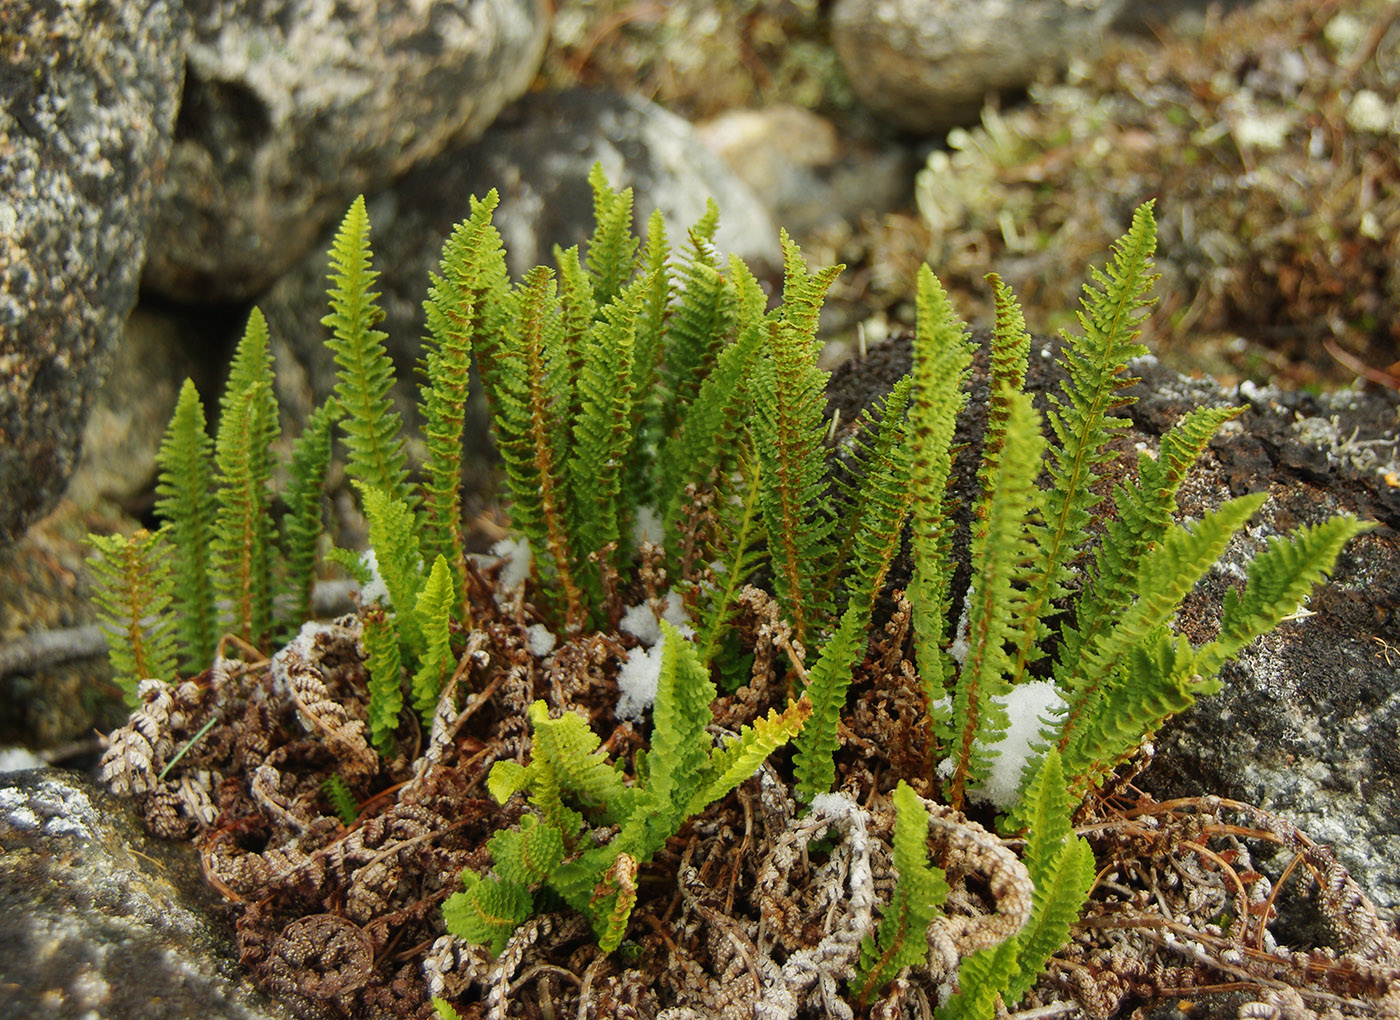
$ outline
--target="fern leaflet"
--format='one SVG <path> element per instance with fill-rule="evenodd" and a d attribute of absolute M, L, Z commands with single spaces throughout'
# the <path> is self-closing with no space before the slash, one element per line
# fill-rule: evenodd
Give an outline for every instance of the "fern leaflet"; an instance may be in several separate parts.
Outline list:
<path fill-rule="evenodd" d="M 927 928 L 950 891 L 941 869 L 929 863 L 927 843 L 929 814 L 918 796 L 906 782 L 900 780 L 892 796 L 896 812 L 893 840 L 894 864 L 897 880 L 889 906 L 884 910 L 876 935 L 863 938 L 856 982 L 858 1001 L 866 1003 L 904 968 L 924 963 L 928 957 Z"/>
<path fill-rule="evenodd" d="M 167 525 L 174 556 L 174 596 L 176 611 L 176 635 L 183 666 L 187 672 L 199 672 L 213 659 L 218 625 L 210 574 L 210 545 L 214 529 L 215 507 L 209 481 L 213 473 L 213 445 L 206 431 L 205 412 L 194 383 L 186 378 L 157 455 L 158 473 L 156 513 Z"/>
<path fill-rule="evenodd" d="M 120 535 L 104 536 L 92 533 L 87 538 L 97 554 L 87 559 L 94 578 L 93 600 L 108 649 L 117 684 L 123 689 L 128 706 L 137 707 L 137 687 L 142 678 L 175 679 L 175 652 L 171 604 L 174 584 L 164 547 L 167 536 L 163 529 L 153 534 L 141 529 L 128 538 Z"/>
<path fill-rule="evenodd" d="M 792 621 L 796 639 L 804 642 L 827 608 L 818 583 L 826 575 L 833 524 L 829 512 L 826 488 L 824 392 L 828 374 L 817 368 L 815 338 L 818 314 L 825 292 L 842 267 L 831 267 L 814 274 L 807 272 L 799 248 L 783 233 L 782 238 L 785 267 L 783 306 L 768 324 L 768 356 L 760 364 L 755 383 L 755 431 L 763 481 L 761 503 L 776 591 Z"/>
<path fill-rule="evenodd" d="M 282 589 L 290 596 L 290 623 L 296 627 L 312 616 L 311 607 L 318 544 L 323 530 L 323 491 L 332 456 L 332 429 L 339 416 L 339 406 L 331 399 L 319 406 L 311 415 L 304 430 L 293 445 L 290 462 L 290 479 L 285 496 L 288 511 L 281 521 L 286 568 Z"/>
<path fill-rule="evenodd" d="M 347 475 L 397 498 L 413 509 L 415 502 L 407 482 L 408 476 L 399 415 L 393 408 L 390 396 L 394 369 L 383 344 L 386 334 L 373 328 L 385 315 L 377 303 L 379 294 L 370 289 L 379 275 L 370 264 L 369 223 L 363 196 L 356 197 L 337 231 L 329 254 L 331 265 L 329 296 L 330 313 L 321 320 L 333 333 L 327 341 L 339 370 L 334 394 L 345 415 L 341 425 L 348 453 Z"/>
<path fill-rule="evenodd" d="M 413 612 L 418 632 L 422 640 L 422 652 L 419 658 L 420 665 L 412 680 L 413 704 L 426 726 L 431 726 L 440 693 L 453 672 L 455 663 L 449 644 L 449 631 L 452 609 L 456 602 L 451 573 L 445 558 L 439 553 L 422 588 L 417 594 Z"/>
<path fill-rule="evenodd" d="M 952 445 L 957 417 L 966 401 L 963 385 L 972 364 L 966 328 L 951 308 L 945 291 L 927 266 L 920 267 L 917 283 L 917 317 L 913 348 L 913 382 L 909 420 L 911 446 L 910 488 L 922 495 L 911 507 L 911 545 L 915 570 L 907 592 L 913 609 L 914 652 L 921 681 L 933 720 L 946 737 L 951 735 L 946 720 L 932 707 L 942 699 L 953 666 L 945 650 L 952 570 L 952 525 L 946 500 L 953 459 Z"/>

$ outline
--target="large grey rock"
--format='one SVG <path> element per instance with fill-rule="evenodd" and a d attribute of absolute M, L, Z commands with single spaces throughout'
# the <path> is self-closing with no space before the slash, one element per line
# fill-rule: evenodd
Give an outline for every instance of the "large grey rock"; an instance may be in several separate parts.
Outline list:
<path fill-rule="evenodd" d="M 285 1020 L 287 1014 L 256 991 L 240 970 L 228 933 L 208 910 L 214 898 L 202 881 L 198 857 L 188 845 L 164 844 L 144 836 L 128 805 L 99 790 L 83 777 L 51 768 L 0 775 L 0 917 L 0 1016 L 38 1020 L 97 1017 L 107 1020 Z"/>
<path fill-rule="evenodd" d="M 0 0 L 3 52 L 0 64 L 0 547 L 8 544 L 59 497 L 76 463 L 83 426 L 109 354 L 134 303 L 155 186 L 166 166 L 183 70 L 182 48 L 186 22 L 181 5 L 157 0 L 139 4 L 117 4 L 87 0 Z"/>
<path fill-rule="evenodd" d="M 1072 57 L 1092 54 L 1124 0 L 985 0 L 976 4 L 954 0 L 837 0 L 832 10 L 832 41 L 854 92 L 873 113 L 898 128 L 921 133 L 941 131 L 957 125 L 975 123 L 988 94 L 1021 90 L 1046 68 L 1062 69 Z"/>
<path fill-rule="evenodd" d="M 1135 461 L 1135 448 L 1155 450 L 1162 434 L 1191 408 L 1206 405 L 1247 406 L 1243 416 L 1221 429 L 1179 492 L 1180 514 L 1196 520 L 1231 496 L 1267 490 L 1271 497 L 1182 607 L 1178 626 L 1197 644 L 1213 635 L 1225 591 L 1242 580 L 1244 567 L 1271 537 L 1346 511 L 1380 524 L 1347 545 L 1330 580 L 1316 591 L 1306 607 L 1314 614 L 1282 625 L 1251 647 L 1221 673 L 1225 688 L 1172 721 L 1156 736 L 1154 761 L 1137 781 L 1162 799 L 1213 794 L 1251 803 L 1289 820 L 1320 843 L 1328 844 L 1377 906 L 1393 917 L 1400 913 L 1400 622 L 1400 394 L 1347 392 L 1321 396 L 1252 388 L 1226 389 L 1209 380 L 1186 379 L 1146 357 L 1131 367 L 1144 380 L 1130 392 L 1139 399 L 1125 411 L 1134 425 L 1122 442 L 1123 464 Z M 872 349 L 867 359 L 847 363 L 832 376 L 831 403 L 848 422 L 910 368 L 908 340 L 899 339 Z M 956 505 L 966 528 L 987 385 L 980 368 L 958 436 L 970 452 L 959 458 Z M 1037 337 L 1033 343 L 1028 388 L 1041 393 L 1062 378 L 1051 354 L 1055 341 Z"/>
<path fill-rule="evenodd" d="M 493 219 L 504 239 L 512 274 L 518 278 L 537 264 L 553 264 L 552 245 L 585 244 L 593 229 L 592 196 L 586 177 L 594 162 L 601 162 L 613 187 L 635 188 L 634 226 L 639 235 L 654 208 L 663 211 L 673 248 L 682 246 L 686 229 L 704 214 L 706 197 L 713 197 L 723 211 L 715 242 L 721 251 L 770 266 L 778 263 L 777 228 L 747 186 L 698 140 L 687 122 L 642 99 L 597 92 L 572 91 L 531 96 L 512 107 L 480 141 L 444 152 L 368 202 L 375 267 L 382 273 L 376 284 L 386 316 L 387 345 L 399 371 L 399 408 L 412 417 L 417 395 L 415 370 L 424 333 L 422 303 L 451 227 L 469 213 L 467 197 L 497 188 L 501 199 Z M 268 320 L 277 361 L 278 395 L 288 419 L 299 423 L 334 386 L 335 367 L 324 344 L 328 235 L 259 302 Z M 483 429 L 476 429 L 482 449 L 486 444 Z"/>
<path fill-rule="evenodd" d="M 864 145 L 841 138 L 833 122 L 805 108 L 781 104 L 764 108 L 728 111 L 696 127 L 697 133 L 753 190 L 778 223 L 799 239 L 810 232 L 858 222 L 862 216 L 883 214 L 909 202 L 913 157 L 906 147 L 898 144 Z"/>
<path fill-rule="evenodd" d="M 546 0 L 432 0 L 411 4 L 385 4 L 369 0 L 192 0 L 194 39 L 188 51 L 188 73 L 169 176 L 152 233 L 145 283 L 152 289 L 187 300 L 242 299 L 258 293 L 308 250 L 357 193 L 375 191 L 454 140 L 478 136 L 507 102 L 524 92 L 538 67 L 549 31 Z"/>

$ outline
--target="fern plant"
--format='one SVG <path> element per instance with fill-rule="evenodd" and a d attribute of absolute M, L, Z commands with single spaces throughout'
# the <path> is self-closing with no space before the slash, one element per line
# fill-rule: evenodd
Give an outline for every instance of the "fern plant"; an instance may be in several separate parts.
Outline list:
<path fill-rule="evenodd" d="M 638 866 L 647 863 L 685 821 L 750 777 L 768 756 L 798 733 L 812 706 L 803 700 L 741 729 L 737 737 L 721 748 L 711 748 L 705 732 L 716 690 L 692 643 L 663 621 L 664 642 L 650 753 L 640 759 L 633 783 L 597 749 L 600 741 L 580 716 L 570 713 L 551 719 L 545 702 L 536 702 L 529 711 L 534 737 L 530 765 L 499 761 L 491 770 L 487 789 L 502 804 L 516 793 L 526 793 L 532 810 L 517 830 L 501 830 L 489 840 L 495 876 L 488 878 L 470 870 L 463 873 L 464 888 L 443 905 L 448 931 L 501 951 L 513 930 L 533 913 L 536 896 L 546 887 L 588 918 L 603 950 L 614 950 L 622 940 L 636 895 L 635 877 Z"/>
<path fill-rule="evenodd" d="M 428 330 L 419 389 L 427 460 L 415 485 L 389 395 L 396 373 L 383 344 L 365 202 L 356 199 L 332 242 L 328 326 L 339 372 L 334 394 L 291 447 L 280 527 L 272 527 L 278 423 L 265 321 L 254 311 L 238 349 L 212 442 L 194 386 L 186 384 L 160 455 L 159 534 L 93 539 L 99 608 L 122 686 L 208 661 L 221 627 L 255 647 L 305 620 L 320 542 L 321 492 L 337 430 L 368 525 L 371 550 L 330 554 L 359 580 L 370 737 L 383 756 L 396 756 L 418 721 L 431 726 L 466 647 L 482 578 L 467 561 L 459 486 L 473 362 L 501 458 L 513 540 L 530 557 L 528 592 L 538 624 L 568 634 L 619 627 L 623 597 L 670 581 L 691 629 L 665 624 L 648 750 L 628 773 L 580 716 L 534 704 L 528 762 L 497 762 L 487 785 L 498 802 L 520 794 L 529 806 L 519 826 L 490 836 L 490 873 L 467 872 L 443 911 L 450 931 L 500 950 L 520 923 L 557 897 L 586 916 L 604 950 L 621 943 L 638 894 L 637 872 L 688 819 L 753 774 L 769 755 L 791 741 L 796 792 L 808 802 L 834 785 L 844 700 L 863 670 L 874 609 L 902 543 L 911 550 L 912 672 L 926 699 L 938 775 L 896 777 L 941 788 L 955 809 L 994 793 L 1006 828 L 1026 833 L 1025 863 L 1037 888 L 1028 926 L 1010 940 L 966 960 L 945 1017 L 983 1017 L 1020 997 L 1068 933 L 1092 877 L 1092 860 L 1069 826 L 1085 795 L 1165 720 L 1215 688 L 1221 665 L 1295 608 L 1364 523 L 1343 516 L 1277 540 L 1251 564 L 1243 590 L 1227 598 L 1218 636 L 1197 647 L 1172 628 L 1176 608 L 1263 499 L 1236 498 L 1190 526 L 1176 523 L 1175 492 L 1206 443 L 1235 409 L 1189 413 L 1108 497 L 1103 492 L 1152 275 L 1154 225 L 1147 205 L 1085 296 L 1080 335 L 1064 334 L 1065 387 L 1039 409 L 1025 391 L 1029 336 L 1013 295 L 996 279 L 988 413 L 969 537 L 970 589 L 954 592 L 953 438 L 973 363 L 969 334 L 928 267 L 919 272 L 913 368 L 838 455 L 830 447 L 816 337 L 818 311 L 839 267 L 812 271 L 785 234 L 782 295 L 772 308 L 751 271 L 714 250 L 715 208 L 693 227 L 676 262 L 658 216 L 635 238 L 630 191 L 614 191 L 597 167 L 591 177 L 597 226 L 585 249 L 568 248 L 512 285 L 493 218 L 497 194 L 476 201 L 448 240 L 424 305 Z M 878 928 L 864 943 L 853 994 L 864 1002 L 926 950 L 925 932 L 945 889 L 926 855 L 927 812 L 907 781 L 894 790 L 896 887 Z M 716 679 L 746 672 L 736 619 L 752 582 L 767 582 L 790 634 L 792 698 L 718 748 L 707 733 Z M 1012 700 L 1031 683 L 1052 683 L 1060 701 L 1021 773 L 995 780 Z M 329 789 L 343 817 L 354 806 Z"/>

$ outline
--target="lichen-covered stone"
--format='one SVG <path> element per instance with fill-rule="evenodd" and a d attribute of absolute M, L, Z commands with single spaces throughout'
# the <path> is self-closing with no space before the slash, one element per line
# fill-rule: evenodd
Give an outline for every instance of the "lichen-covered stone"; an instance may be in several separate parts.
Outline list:
<path fill-rule="evenodd" d="M 50 768 L 0 775 L 0 913 L 7 921 L 0 929 L 0 1015 L 31 1020 L 90 1017 L 118 1020 L 284 1020 L 287 1014 L 256 991 L 240 969 L 228 935 L 209 911 L 214 898 L 202 881 L 198 856 L 188 845 L 161 843 L 143 835 L 129 807 L 77 775 Z"/>
<path fill-rule="evenodd" d="M 107 358 L 136 296 L 153 193 L 168 156 L 183 70 L 182 45 L 186 22 L 182 6 L 157 0 L 139 4 L 40 1 L 0 7 L 0 546 L 7 545 L 57 499 L 76 463 L 83 426 Z"/>
<path fill-rule="evenodd" d="M 434 0 L 411 4 L 386 4 L 368 0 L 196 0 L 190 3 L 194 36 L 170 172 L 152 233 L 145 283 L 151 289 L 186 300 L 241 299 L 257 294 L 303 254 L 358 193 L 377 190 L 454 140 L 478 136 L 507 102 L 524 92 L 539 65 L 549 27 L 545 0 Z"/>
<path fill-rule="evenodd" d="M 985 0 L 976 4 L 950 0 L 837 0 L 832 10 L 832 40 L 854 92 L 873 113 L 902 130 L 932 132 L 975 122 L 989 93 L 1020 91 L 1045 69 L 1059 70 L 1073 57 L 1092 54 L 1124 0 Z"/>

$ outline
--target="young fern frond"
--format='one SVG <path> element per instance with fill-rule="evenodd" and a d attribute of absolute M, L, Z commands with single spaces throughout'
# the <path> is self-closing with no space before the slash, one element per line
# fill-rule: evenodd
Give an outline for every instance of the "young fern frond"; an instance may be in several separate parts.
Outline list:
<path fill-rule="evenodd" d="M 403 664 L 400 649 L 401 641 L 395 622 L 383 606 L 373 605 L 361 610 L 362 634 L 370 697 L 368 715 L 372 739 L 380 753 L 387 756 L 393 751 L 393 739 L 403 705 L 402 680 Z"/>
<path fill-rule="evenodd" d="M 425 554 L 432 559 L 441 554 L 447 561 L 456 592 L 463 593 L 465 553 L 461 502 L 464 430 L 468 414 L 471 358 L 474 340 L 484 329 L 493 289 L 504 286 L 504 279 L 496 273 L 501 241 L 490 221 L 497 199 L 494 191 L 483 201 L 472 200 L 471 217 L 457 225 L 443 247 L 438 273 L 431 274 L 428 298 L 423 304 L 429 336 L 422 365 L 425 378 L 419 390 L 426 456 L 424 463 L 422 542 Z M 454 618 L 464 622 L 471 616 L 464 597 L 454 609 Z"/>
<path fill-rule="evenodd" d="M 685 813 L 687 817 L 698 813 L 754 775 L 769 755 L 796 737 L 802 730 L 812 711 L 812 703 L 806 698 L 790 701 L 782 712 L 771 708 L 766 718 L 756 718 L 752 724 L 742 727 L 738 737 L 711 754 L 698 790 L 692 795 Z"/>
<path fill-rule="evenodd" d="M 345 826 L 352 826 L 359 814 L 359 806 L 344 780 L 338 774 L 331 774 L 321 784 L 322 791 L 331 805 L 337 816 Z"/>
<path fill-rule="evenodd" d="M 445 557 L 438 554 L 426 580 L 417 595 L 413 609 L 417 629 L 422 641 L 422 652 L 419 658 L 420 665 L 412 680 L 413 704 L 426 726 L 430 728 L 441 691 L 454 670 L 455 662 L 449 643 L 449 627 L 453 608 L 457 603 L 451 573 Z"/>
<path fill-rule="evenodd" d="M 1033 985 L 1051 955 L 1065 943 L 1096 876 L 1094 857 L 1087 843 L 1074 835 L 1068 823 L 1079 797 L 1067 795 L 1058 756 L 1052 749 L 1042 760 L 1028 787 L 1020 805 L 1031 825 L 1024 860 L 1033 884 L 1031 915 L 1023 928 L 1001 943 L 965 958 L 958 971 L 959 992 L 934 1014 L 938 1020 L 990 1020 L 998 1014 L 998 999 L 1007 1007 L 1014 1006 Z"/>
<path fill-rule="evenodd" d="M 215 506 L 210 483 L 213 473 L 213 445 L 207 433 L 204 408 L 194 383 L 186 378 L 157 455 L 158 472 L 156 514 L 167 526 L 174 563 L 174 598 L 177 640 L 183 670 L 196 674 L 212 660 L 218 636 L 218 621 L 210 572 L 210 549 L 215 523 Z"/>
<path fill-rule="evenodd" d="M 530 916 L 534 904 L 529 890 L 521 884 L 483 877 L 470 869 L 462 871 L 463 890 L 448 897 L 443 904 L 443 917 L 449 931 L 459 937 L 488 946 L 493 954 L 500 954 L 517 927 Z"/>
<path fill-rule="evenodd" d="M 713 242 L 713 235 L 718 223 L 718 209 L 710 200 L 705 216 L 690 231 L 688 245 L 681 259 L 675 304 L 668 319 L 663 341 L 661 382 L 667 397 L 661 425 L 666 436 L 673 435 L 712 368 L 726 338 L 732 331 L 732 293 L 725 280 Z"/>
<path fill-rule="evenodd" d="M 896 383 L 885 400 L 877 423 L 868 412 L 857 435 L 850 473 L 859 481 L 850 485 L 848 505 L 840 513 L 845 521 L 826 588 L 833 591 L 840 581 L 844 604 L 872 606 L 882 587 L 890 563 L 898 549 L 914 491 L 909 484 L 910 450 L 905 438 L 905 417 L 913 381 L 909 376 Z M 865 438 L 873 431 L 874 439 Z"/>
<path fill-rule="evenodd" d="M 823 397 L 828 374 L 818 369 L 815 337 L 819 310 L 827 289 L 842 267 L 830 267 L 814 274 L 807 271 L 798 247 L 783 233 L 785 272 L 783 306 L 768 322 L 768 357 L 762 360 L 755 378 L 755 435 L 763 475 L 762 506 L 776 593 L 793 622 L 795 638 L 805 642 L 828 608 L 818 585 L 826 575 L 833 524 L 829 514 L 824 441 L 826 432 Z"/>
<path fill-rule="evenodd" d="M 904 968 L 923 964 L 928 958 L 927 929 L 950 891 L 942 869 L 930 864 L 927 845 L 929 814 L 917 794 L 904 780 L 899 780 L 892 797 L 896 813 L 892 846 L 897 880 L 888 907 L 884 909 L 876 935 L 863 938 L 854 989 L 857 1000 L 865 1004 Z"/>
<path fill-rule="evenodd" d="M 323 491 L 332 456 L 333 427 L 339 416 L 339 407 L 332 397 L 313 411 L 302 433 L 293 444 L 289 468 L 290 478 L 285 496 L 287 511 L 281 522 L 284 555 L 286 568 L 281 588 L 289 597 L 290 606 L 289 625 L 295 629 L 312 616 L 311 607 L 318 544 L 323 530 Z"/>
<path fill-rule="evenodd" d="M 386 334 L 372 327 L 385 317 L 377 302 L 379 294 L 371 289 L 379 274 L 371 268 L 368 219 L 363 196 L 356 197 L 337 231 L 329 255 L 331 264 L 329 296 L 330 312 L 321 322 L 333 332 L 327 342 L 339 370 L 334 394 L 345 415 L 341 425 L 348 454 L 347 475 L 389 494 L 413 508 L 417 503 L 410 488 L 399 414 L 394 410 L 390 396 L 395 371 L 383 344 Z"/>
<path fill-rule="evenodd" d="M 1350 515 L 1341 515 L 1311 526 L 1305 526 L 1287 537 L 1271 537 L 1267 549 L 1252 559 L 1243 591 L 1226 593 L 1219 636 L 1199 651 L 1196 668 L 1205 678 L 1213 677 L 1225 663 L 1258 637 L 1272 630 L 1299 607 L 1314 587 L 1330 571 L 1342 548 L 1351 538 L 1376 526 L 1375 522 L 1361 521 Z"/>
<path fill-rule="evenodd" d="M 269 629 L 271 610 L 270 580 L 267 572 L 270 495 L 266 450 L 254 449 L 266 431 L 262 419 L 269 407 L 264 399 L 265 383 L 256 383 L 233 395 L 223 410 L 215 442 L 218 493 L 216 519 L 211 549 L 213 585 L 217 598 L 229 605 L 229 628 L 250 645 L 258 645 Z"/>
<path fill-rule="evenodd" d="M 704 729 L 712 720 L 711 704 L 717 693 L 708 670 L 695 653 L 695 647 L 666 621 L 660 621 L 664 642 L 661 667 L 653 713 L 653 728 L 646 781 L 631 814 L 615 841 L 618 849 L 641 861 L 648 861 L 685 820 L 689 803 L 709 762 L 709 740 Z"/>
<path fill-rule="evenodd" d="M 1115 682 L 1121 682 L 1119 667 L 1136 647 L 1163 629 L 1183 598 L 1218 557 L 1235 531 L 1259 508 L 1267 494 L 1257 493 L 1231 500 L 1198 522 L 1192 530 L 1175 526 L 1144 559 L 1133 587 L 1139 596 L 1110 629 L 1085 650 L 1075 674 L 1059 679 L 1068 703 L 1054 738 L 1063 756 L 1065 773 L 1073 783 L 1100 763 L 1090 746 L 1084 745 L 1085 730 L 1099 712 L 1089 711 Z"/>
<path fill-rule="evenodd" d="M 87 559 L 94 580 L 93 599 L 100 627 L 106 640 L 115 681 L 124 691 L 126 703 L 133 708 L 137 706 L 137 688 L 140 680 L 150 678 L 172 681 L 175 676 L 174 622 L 171 610 L 174 583 L 165 546 L 167 535 L 163 529 L 154 534 L 141 528 L 131 536 L 89 534 L 88 539 L 96 554 Z"/>
<path fill-rule="evenodd" d="M 718 510 L 719 522 L 717 547 L 711 551 L 719 565 L 719 582 L 700 618 L 697 654 L 707 666 L 717 655 L 739 603 L 740 594 L 752 575 L 766 559 L 766 550 L 761 546 L 760 497 L 762 483 L 761 470 L 750 436 L 745 436 L 741 446 L 738 470 L 739 488 L 733 495 L 737 502 L 722 497 Z"/>
<path fill-rule="evenodd" d="M 599 567 L 586 559 L 609 546 L 619 548 L 631 509 L 622 505 L 624 465 L 629 461 L 635 436 L 630 429 L 633 402 L 632 377 L 636 322 L 644 292 L 638 283 L 625 288 L 616 300 L 602 309 L 602 318 L 592 324 L 581 339 L 582 365 L 577 379 L 578 413 L 573 428 L 573 446 L 569 461 L 570 503 L 575 507 L 574 548 L 579 558 L 572 569 L 586 588 L 591 605 L 601 605 L 603 595 Z"/>
<path fill-rule="evenodd" d="M 496 369 L 498 385 L 493 422 L 498 449 L 505 466 L 513 526 L 528 539 L 542 580 L 556 581 L 566 602 L 566 624 L 571 630 L 581 627 L 586 615 L 583 594 L 572 572 L 575 554 L 569 528 L 566 459 L 570 443 L 568 424 L 557 411 L 561 404 L 567 406 L 571 386 L 557 362 L 560 311 L 551 271 L 539 266 L 527 275 L 516 296 L 519 311 Z"/>
<path fill-rule="evenodd" d="M 600 163 L 595 163 L 590 171 L 588 180 L 593 192 L 595 230 L 587 246 L 587 270 L 593 285 L 595 303 L 599 308 L 613 302 L 636 269 L 638 241 L 632 232 L 633 193 L 630 187 L 619 192 L 612 189 Z"/>
<path fill-rule="evenodd" d="M 1002 442 L 987 480 L 988 488 L 977 508 L 971 544 L 973 569 L 968 606 L 968 650 L 953 694 L 953 714 L 956 721 L 953 743 L 954 766 L 948 790 L 949 802 L 961 811 L 967 787 L 979 785 L 991 771 L 989 751 L 1009 726 L 1005 707 L 999 700 L 1012 688 L 1008 678 L 1013 664 L 1006 650 L 1025 609 L 1021 585 L 1036 551 L 1032 530 L 1039 512 L 1041 495 L 1035 484 L 1044 448 L 1039 418 L 1025 393 L 1002 393 L 1007 411 Z"/>
<path fill-rule="evenodd" d="M 912 393 L 909 413 L 910 461 L 910 488 L 921 495 L 911 506 L 911 546 L 915 570 L 907 592 L 913 609 L 914 652 L 921 683 L 932 714 L 945 739 L 952 737 L 946 718 L 941 718 L 933 707 L 943 696 L 954 667 L 946 652 L 952 558 L 952 525 L 947 495 L 953 460 L 953 442 L 956 420 L 967 400 L 963 385 L 971 368 L 972 355 L 965 326 L 950 307 L 946 293 L 928 266 L 921 266 L 917 277 L 917 316 L 913 347 Z"/>
<path fill-rule="evenodd" d="M 561 832 L 556 827 L 540 821 L 537 815 L 522 816 L 518 829 L 503 829 L 492 835 L 488 843 L 492 856 L 493 868 L 503 880 L 525 886 L 534 886 L 546 881 L 564 858 L 566 852 Z"/>
<path fill-rule="evenodd" d="M 362 483 L 358 485 L 368 525 L 370 544 L 375 553 L 377 566 L 396 616 L 398 628 L 406 649 L 416 653 L 423 648 L 421 633 L 413 612 L 422 582 L 422 555 L 413 513 L 403 501 L 373 486 Z"/>
<path fill-rule="evenodd" d="M 817 661 L 808 671 L 804 697 L 812 703 L 812 715 L 795 741 L 794 770 L 799 798 L 808 803 L 816 795 L 830 790 L 835 778 L 834 754 L 839 745 L 838 729 L 854 667 L 864 655 L 870 616 L 869 606 L 852 603 L 843 614 L 835 632 L 824 645 Z"/>
<path fill-rule="evenodd" d="M 1095 567 L 1083 593 L 1075 603 L 1074 625 L 1062 628 L 1055 675 L 1070 675 L 1076 670 L 1079 654 L 1110 625 L 1132 601 L 1132 586 L 1143 558 L 1173 525 L 1177 508 L 1175 496 L 1182 481 L 1220 425 L 1241 413 L 1242 408 L 1205 408 L 1190 411 L 1162 438 L 1157 459 L 1140 453 L 1138 477 L 1116 488 L 1114 501 L 1119 514 L 1109 524 L 1095 557 Z"/>
<path fill-rule="evenodd" d="M 1052 747 L 1041 760 L 1023 795 L 1028 817 L 1028 842 L 1022 857 L 1034 886 L 1031 916 L 1015 939 L 1017 947 L 1017 971 L 1001 994 L 1006 1005 L 1014 1006 L 1033 985 L 1052 955 L 1065 945 L 1096 877 L 1095 859 L 1088 843 L 1074 834 L 1070 822 L 1079 802 L 1068 790 L 1058 753 Z"/>
<path fill-rule="evenodd" d="M 1016 646 L 1012 683 L 1020 682 L 1028 665 L 1043 654 L 1039 644 L 1055 601 L 1065 595 L 1072 565 L 1086 547 L 1091 512 L 1101 499 L 1093 489 L 1100 477 L 1099 467 L 1114 456 L 1107 445 L 1128 423 L 1111 412 L 1132 401 L 1120 392 L 1138 380 L 1123 375 L 1129 361 L 1148 352 L 1137 340 L 1156 278 L 1151 269 L 1157 234 L 1150 201 L 1137 208 L 1129 232 L 1114 245 L 1114 257 L 1105 271 L 1091 270 L 1094 286 L 1085 285 L 1079 322 L 1085 336 L 1077 339 L 1064 332 L 1065 346 L 1061 361 L 1068 375 L 1063 398 L 1051 395 L 1048 421 L 1057 439 L 1050 447 L 1051 488 L 1047 489 L 1039 559 Z"/>

